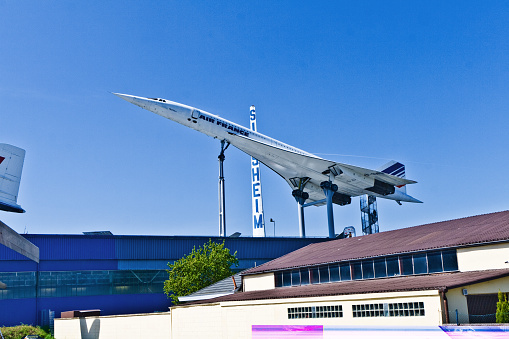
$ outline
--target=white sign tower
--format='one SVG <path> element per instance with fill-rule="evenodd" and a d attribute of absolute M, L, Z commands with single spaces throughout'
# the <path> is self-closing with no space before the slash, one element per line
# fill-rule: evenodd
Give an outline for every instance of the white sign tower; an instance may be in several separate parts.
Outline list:
<path fill-rule="evenodd" d="M 260 164 L 258 160 L 252 157 L 251 158 L 251 169 L 252 191 L 252 204 L 253 226 L 253 237 L 265 237 L 265 223 L 263 211 L 262 195 L 260 175 Z M 250 107 L 250 129 L 255 132 L 257 131 L 256 124 L 256 116 L 255 107 L 254 105 Z"/>

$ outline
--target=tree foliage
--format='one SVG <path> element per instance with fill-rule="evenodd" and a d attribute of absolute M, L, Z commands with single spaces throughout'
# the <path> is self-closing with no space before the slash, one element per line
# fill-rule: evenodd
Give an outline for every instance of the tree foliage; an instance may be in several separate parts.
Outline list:
<path fill-rule="evenodd" d="M 224 240 L 222 244 L 213 242 L 210 240 L 197 250 L 194 246 L 191 253 L 176 261 L 172 264 L 168 263 L 169 268 L 171 269 L 167 270 L 170 278 L 164 282 L 164 291 L 167 296 L 172 299 L 177 305 L 179 296 L 185 296 L 201 289 L 234 274 L 234 272 L 231 268 L 232 265 L 238 266 L 238 260 L 235 253 L 231 254 L 229 249 L 224 247 Z"/>
<path fill-rule="evenodd" d="M 24 338 L 28 335 L 37 335 L 42 338 L 49 339 L 54 339 L 54 337 L 50 334 L 48 329 L 45 330 L 37 326 L 26 325 L 22 324 L 22 325 L 11 327 L 1 327 L 0 329 L 5 339 L 17 339 Z"/>
<path fill-rule="evenodd" d="M 497 303 L 496 318 L 496 322 L 499 323 L 509 323 L 509 300 L 508 302 L 506 293 L 502 293 L 499 289 L 498 296 L 499 301 Z"/>

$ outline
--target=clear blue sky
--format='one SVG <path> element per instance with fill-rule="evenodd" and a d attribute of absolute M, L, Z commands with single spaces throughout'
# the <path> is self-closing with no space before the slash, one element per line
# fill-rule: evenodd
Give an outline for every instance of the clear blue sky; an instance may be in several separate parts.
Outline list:
<path fill-rule="evenodd" d="M 219 142 L 119 99 L 109 91 L 152 97 L 160 97 L 197 107 L 247 126 L 250 105 L 256 105 L 260 132 L 328 159 L 376 169 L 392 158 L 407 164 L 407 177 L 419 183 L 408 187 L 408 193 L 425 203 L 402 205 L 378 199 L 381 231 L 508 209 L 509 83 L 509 5 L 507 1 L 132 1 L 26 1 L 0 0 L 0 142 L 19 146 L 27 150 L 18 203 L 28 211 L 24 214 L 0 213 L 0 219 L 19 232 L 40 233 L 80 233 L 84 231 L 109 230 L 115 234 L 218 235 L 218 211 L 217 194 Z M 250 157 L 232 147 L 226 153 L 227 231 L 251 235 Z M 266 220 L 276 219 L 276 235 L 298 236 L 297 208 L 288 184 L 265 167 L 261 168 Z M 336 232 L 351 224 L 361 233 L 359 201 L 356 197 L 348 207 L 334 206 Z M 327 236 L 326 208 L 306 208 L 307 235 Z M 272 223 L 267 222 L 268 235 L 273 235 Z"/>

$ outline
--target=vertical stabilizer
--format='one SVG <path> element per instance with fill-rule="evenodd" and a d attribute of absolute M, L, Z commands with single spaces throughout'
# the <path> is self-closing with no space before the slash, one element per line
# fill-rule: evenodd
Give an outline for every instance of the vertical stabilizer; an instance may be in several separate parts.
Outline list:
<path fill-rule="evenodd" d="M 24 161 L 25 153 L 23 149 L 7 144 L 0 144 L 0 210 L 19 213 L 26 212 L 17 204 L 17 200 L 23 165 Z"/>
<path fill-rule="evenodd" d="M 380 168 L 379 171 L 402 178 L 405 178 L 405 165 L 399 162 L 392 160 Z M 402 186 L 396 186 L 394 190 L 402 192 L 406 194 L 406 186 L 404 185 Z"/>
<path fill-rule="evenodd" d="M 251 158 L 251 169 L 252 191 L 252 205 L 253 227 L 253 237 L 265 237 L 265 223 L 263 211 L 262 195 L 260 175 L 260 164 L 258 160 L 252 157 Z M 250 106 L 250 129 L 256 132 L 256 117 L 255 106 Z"/>

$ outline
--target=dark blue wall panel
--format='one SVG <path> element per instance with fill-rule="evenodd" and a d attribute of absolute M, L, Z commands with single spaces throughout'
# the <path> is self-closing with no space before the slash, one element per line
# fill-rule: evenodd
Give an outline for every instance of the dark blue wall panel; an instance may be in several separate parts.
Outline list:
<path fill-rule="evenodd" d="M 34 235 L 28 234 L 23 236 L 40 248 L 40 260 L 58 260 L 62 259 L 69 260 L 111 259 L 115 259 L 115 242 L 113 236 L 97 236 L 75 235 Z"/>
<path fill-rule="evenodd" d="M 0 326 L 14 326 L 22 324 L 37 324 L 37 315 L 35 299 L 8 299 L 6 300 L 0 300 Z"/>
<path fill-rule="evenodd" d="M 85 296 L 81 297 L 47 298 L 39 298 L 38 305 L 39 310 L 48 309 L 55 311 L 55 318 L 60 318 L 63 311 L 78 310 L 97 309 L 101 309 L 101 315 L 110 315 L 140 313 L 150 313 L 156 311 L 168 311 L 168 307 L 171 306 L 171 301 L 167 299 L 166 295 L 162 294 L 126 294 L 122 295 Z"/>
<path fill-rule="evenodd" d="M 43 261 L 40 261 L 39 268 L 40 271 L 69 271 L 92 270 L 117 270 L 118 268 L 117 260 L 53 260 L 47 260 Z"/>
<path fill-rule="evenodd" d="M 9 248 L 2 244 L 0 244 L 0 260 L 25 260 L 28 259 L 24 256 Z"/>
<path fill-rule="evenodd" d="M 208 237 L 196 236 L 163 237 L 139 236 L 119 236 L 115 238 L 116 246 L 116 255 L 117 259 L 125 260 L 130 259 L 178 259 L 192 251 L 193 247 L 199 248 L 210 239 L 215 242 L 221 243 L 225 240 L 225 246 L 233 252 L 237 251 L 238 259 L 267 258 L 273 259 L 289 252 L 313 243 L 324 241 L 324 238 L 233 238 Z"/>
<path fill-rule="evenodd" d="M 0 244 L 0 272 L 55 271 L 110 270 L 142 270 L 167 269 L 166 263 L 176 260 L 190 253 L 194 247 L 200 247 L 210 239 L 220 243 L 225 241 L 225 245 L 232 253 L 236 251 L 241 265 L 238 269 L 245 269 L 273 259 L 310 244 L 329 240 L 324 238 L 225 238 L 202 236 L 98 236 L 76 235 L 22 235 L 27 239 L 39 247 L 41 261 L 39 265 Z M 138 313 L 158 311 L 167 311 L 170 302 L 163 293 L 158 294 L 128 294 L 70 297 L 39 298 L 36 306 L 35 299 L 8 299 L 0 300 L 0 325 L 16 325 L 20 323 L 37 323 L 39 310 L 48 309 L 56 311 L 55 316 L 60 318 L 60 312 L 81 309 L 101 309 L 103 315 Z"/>
<path fill-rule="evenodd" d="M 29 260 L 23 260 L 25 261 L 17 260 L 2 260 L 2 258 L 0 258 L 0 272 L 33 272 L 37 270 L 37 263 L 33 261 Z"/>
<path fill-rule="evenodd" d="M 55 318 L 60 318 L 62 311 L 96 309 L 101 309 L 101 315 L 133 314 L 134 313 L 150 313 L 156 311 L 160 312 L 167 311 L 171 305 L 171 301 L 163 294 L 127 294 L 125 295 L 91 296 L 77 297 L 55 298 L 39 298 L 37 301 L 37 311 L 35 299 L 20 299 L 0 300 L 0 326 L 15 326 L 21 324 L 31 324 L 36 325 L 37 321 L 40 316 L 39 311 L 47 309 L 55 311 Z"/>

